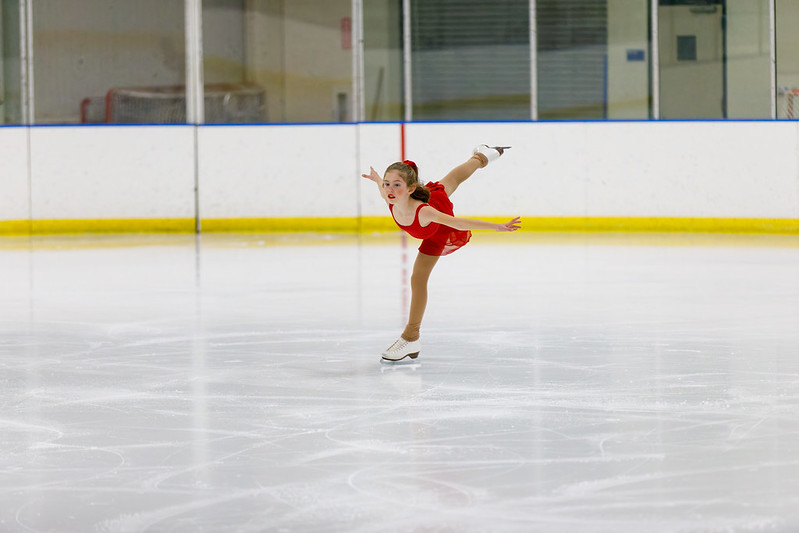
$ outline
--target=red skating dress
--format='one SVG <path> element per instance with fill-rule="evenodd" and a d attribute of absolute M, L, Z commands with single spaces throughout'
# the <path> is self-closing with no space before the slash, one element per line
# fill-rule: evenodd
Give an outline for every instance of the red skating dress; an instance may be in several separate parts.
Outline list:
<path fill-rule="evenodd" d="M 398 226 L 413 237 L 423 240 L 418 250 L 423 254 L 435 256 L 442 256 L 447 255 L 459 249 L 469 242 L 471 235 L 471 231 L 463 231 L 433 222 L 423 228 L 420 224 L 418 218 L 419 210 L 426 205 L 429 205 L 443 213 L 454 216 L 453 205 L 446 193 L 444 186 L 437 182 L 429 182 L 425 185 L 430 189 L 431 195 L 428 203 L 420 205 L 417 209 L 412 224 L 407 226 L 402 225 L 394 219 Z M 393 219 L 393 205 L 389 204 L 390 209 Z"/>

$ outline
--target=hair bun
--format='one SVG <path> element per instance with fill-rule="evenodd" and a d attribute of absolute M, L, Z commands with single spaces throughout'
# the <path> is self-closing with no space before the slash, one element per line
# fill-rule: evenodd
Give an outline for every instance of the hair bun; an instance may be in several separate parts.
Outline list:
<path fill-rule="evenodd" d="M 403 163 L 406 164 L 414 169 L 414 170 L 418 175 L 418 168 L 415 162 L 411 160 L 403 160 Z"/>

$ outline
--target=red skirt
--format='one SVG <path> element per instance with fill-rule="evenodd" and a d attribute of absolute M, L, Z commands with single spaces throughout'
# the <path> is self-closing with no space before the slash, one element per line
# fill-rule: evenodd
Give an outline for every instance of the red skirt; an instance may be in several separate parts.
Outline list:
<path fill-rule="evenodd" d="M 423 254 L 435 256 L 444 256 L 452 253 L 467 244 L 471 237 L 471 231 L 458 230 L 444 225 L 440 225 L 434 235 L 423 240 L 418 250 Z M 454 216 L 453 205 L 446 193 L 444 186 L 437 182 L 429 182 L 425 185 L 430 189 L 431 195 L 428 204 L 443 213 Z"/>

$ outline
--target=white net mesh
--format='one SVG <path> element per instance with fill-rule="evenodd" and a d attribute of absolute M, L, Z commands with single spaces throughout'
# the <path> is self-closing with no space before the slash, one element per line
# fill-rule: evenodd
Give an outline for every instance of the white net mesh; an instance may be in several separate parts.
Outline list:
<path fill-rule="evenodd" d="M 81 102 L 80 123 L 106 123 L 106 97 L 87 97 Z"/>
<path fill-rule="evenodd" d="M 111 123 L 146 123 L 157 124 L 186 122 L 186 101 L 185 88 L 181 86 L 169 86 L 165 87 L 123 87 L 111 89 L 106 96 L 106 122 Z M 204 123 L 250 123 L 265 122 L 267 118 L 265 108 L 265 90 L 259 86 L 246 84 L 210 84 L 205 86 Z"/>

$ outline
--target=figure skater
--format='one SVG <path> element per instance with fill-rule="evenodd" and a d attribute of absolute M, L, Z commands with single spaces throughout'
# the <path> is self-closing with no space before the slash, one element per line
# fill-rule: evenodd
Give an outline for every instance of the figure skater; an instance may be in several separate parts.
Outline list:
<path fill-rule="evenodd" d="M 411 277 L 411 300 L 408 322 L 400 337 L 382 353 L 382 359 L 391 362 L 399 361 L 407 357 L 415 359 L 421 350 L 420 329 L 428 297 L 427 285 L 431 273 L 440 256 L 448 255 L 465 245 L 470 239 L 472 230 L 514 231 L 520 229 L 520 218 L 516 217 L 507 223 L 493 223 L 485 221 L 453 217 L 453 205 L 450 198 L 457 188 L 478 169 L 501 156 L 508 147 L 492 147 L 481 145 L 473 149 L 473 155 L 465 162 L 457 166 L 438 182 L 428 182 L 425 186 L 419 181 L 417 164 L 409 160 L 391 164 L 386 170 L 383 178 L 370 166 L 370 173 L 362 176 L 375 182 L 397 225 L 412 236 L 422 240 Z"/>

